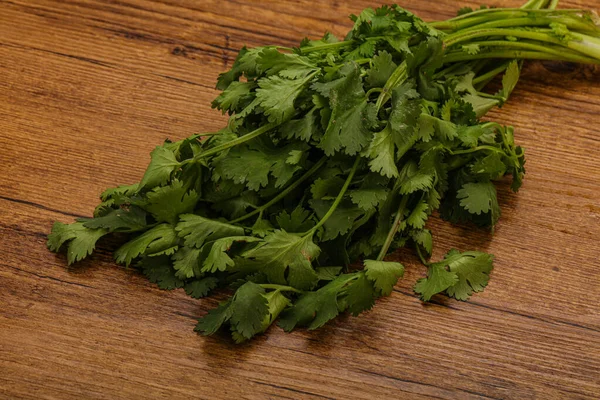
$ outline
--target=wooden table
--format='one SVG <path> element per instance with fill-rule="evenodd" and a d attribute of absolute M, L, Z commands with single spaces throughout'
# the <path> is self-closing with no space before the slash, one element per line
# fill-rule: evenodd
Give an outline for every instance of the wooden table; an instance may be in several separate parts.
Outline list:
<path fill-rule="evenodd" d="M 600 397 L 600 68 L 529 63 L 510 103 L 490 115 L 495 121 L 515 125 L 518 141 L 527 148 L 527 178 L 521 192 L 510 195 L 506 183 L 499 187 L 503 216 L 494 236 L 472 227 L 454 227 L 435 218 L 430 227 L 435 231 L 435 258 L 452 248 L 488 250 L 496 255 L 495 269 L 488 290 L 465 303 L 443 299 L 423 305 L 412 292 L 412 285 L 425 271 L 409 251 L 397 254 L 409 270 L 392 295 L 380 301 L 373 311 L 357 318 L 343 317 L 318 331 L 286 334 L 276 327 L 250 343 L 236 347 L 226 335 L 204 338 L 192 332 L 196 319 L 216 304 L 217 299 L 193 300 L 180 291 L 161 292 L 134 271 L 113 264 L 109 244 L 101 246 L 96 255 L 67 271 L 64 256 L 48 253 L 44 241 L 52 223 L 90 215 L 100 192 L 107 187 L 139 180 L 149 159 L 148 153 L 165 138 L 182 139 L 194 132 L 220 129 L 226 120 L 210 108 L 217 74 L 229 66 L 242 45 L 295 45 L 306 35 L 315 38 L 327 29 L 342 36 L 351 23 L 344 17 L 378 1 L 140 0 L 0 0 L 0 385 L 0 399 L 147 399 L 151 398 L 254 399 L 274 398 L 403 399 L 576 399 Z M 451 17 L 460 3 L 448 0 L 406 0 L 403 5 L 428 20 Z M 562 7 L 600 7 L 600 0 L 569 0 Z M 493 5 L 518 6 L 518 0 L 494 1 Z M 479 1 L 461 1 L 460 5 L 477 5 Z"/>

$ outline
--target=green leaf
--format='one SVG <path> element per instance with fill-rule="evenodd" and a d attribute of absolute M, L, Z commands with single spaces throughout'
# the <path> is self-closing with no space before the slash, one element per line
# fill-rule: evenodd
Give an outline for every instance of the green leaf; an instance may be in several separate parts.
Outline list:
<path fill-rule="evenodd" d="M 380 295 L 387 296 L 391 294 L 394 286 L 401 277 L 402 279 L 404 272 L 404 266 L 397 262 L 376 261 L 372 260 L 364 260 L 365 270 L 365 274 L 367 278 L 373 282 L 374 287 L 378 290 Z"/>
<path fill-rule="evenodd" d="M 497 199 L 495 185 L 490 181 L 484 181 L 486 182 L 468 183 L 464 184 L 461 189 L 457 192 L 457 199 L 460 199 L 460 205 L 470 213 L 479 215 L 483 213 L 491 212 L 492 221 L 492 225 L 496 223 L 500 214 L 500 210 Z"/>
<path fill-rule="evenodd" d="M 369 310 L 373 307 L 377 296 L 373 287 L 373 283 L 366 277 L 364 273 L 359 273 L 356 280 L 353 281 L 346 289 L 346 295 L 343 300 L 345 308 L 354 316 L 358 316 L 362 312 Z"/>
<path fill-rule="evenodd" d="M 364 214 L 364 210 L 355 206 L 355 205 L 348 201 L 342 201 L 324 224 L 325 231 L 321 239 L 325 241 L 334 239 L 340 235 L 346 234 L 352 227 L 356 219 Z M 334 201 L 332 200 L 316 200 L 314 199 L 309 202 L 319 219 L 322 219 L 332 206 Z"/>
<path fill-rule="evenodd" d="M 212 103 L 212 107 L 220 110 L 224 113 L 228 112 L 232 113 L 235 112 L 240 104 L 246 104 L 253 100 L 253 95 L 252 90 L 257 86 L 253 81 L 245 82 L 233 81 Z"/>
<path fill-rule="evenodd" d="M 313 108 L 303 117 L 299 119 L 294 119 L 287 122 L 280 128 L 280 131 L 285 138 L 290 139 L 294 138 L 302 140 L 306 142 L 310 141 L 319 131 L 319 126 L 317 123 L 317 116 L 316 112 L 317 108 Z"/>
<path fill-rule="evenodd" d="M 303 168 L 296 164 L 292 164 L 288 162 L 289 158 L 296 151 L 306 151 L 308 147 L 305 143 L 295 142 L 288 145 L 277 148 L 270 146 L 263 145 L 257 142 L 254 142 L 248 145 L 240 145 L 230 150 L 228 156 L 216 160 L 214 166 L 214 171 L 218 176 L 225 177 L 236 183 L 245 184 L 250 189 L 256 191 L 263 187 L 268 186 L 270 173 L 275 177 L 275 186 L 279 188 L 285 185 L 293 176 L 295 172 Z"/>
<path fill-rule="evenodd" d="M 168 224 L 160 224 L 147 231 L 128 242 L 115 251 L 114 256 L 117 263 L 123 263 L 128 266 L 133 259 L 141 255 L 151 255 L 163 253 L 165 254 L 172 253 L 177 249 L 178 241 L 177 235 L 173 227 Z"/>
<path fill-rule="evenodd" d="M 505 175 L 506 170 L 506 166 L 502 160 L 502 158 L 497 152 L 493 152 L 486 156 L 477 160 L 471 167 L 471 171 L 475 174 L 486 177 L 489 179 L 497 179 Z"/>
<path fill-rule="evenodd" d="M 233 313 L 233 309 L 231 306 L 231 298 L 229 301 L 221 303 L 216 308 L 209 310 L 207 314 L 198 320 L 198 322 L 194 330 L 203 334 L 204 335 L 211 335 L 217 332 L 222 325 L 230 319 Z"/>
<path fill-rule="evenodd" d="M 345 179 L 335 175 L 327 178 L 319 178 L 314 181 L 311 187 L 311 194 L 314 199 L 322 199 L 326 197 L 336 197 L 345 183 Z"/>
<path fill-rule="evenodd" d="M 177 277 L 168 256 L 162 255 L 161 256 L 151 257 L 143 257 L 138 265 L 150 282 L 157 284 L 160 289 L 167 290 L 172 290 L 178 288 L 183 287 L 184 281 Z"/>
<path fill-rule="evenodd" d="M 286 209 L 276 216 L 277 223 L 281 229 L 288 232 L 292 232 L 299 233 L 306 232 L 313 228 L 315 224 L 314 220 L 310 219 L 311 213 L 303 208 L 299 206 L 294 209 L 290 215 Z"/>
<path fill-rule="evenodd" d="M 417 229 L 422 229 L 425 225 L 428 215 L 429 207 L 427 203 L 422 199 L 414 208 L 406 220 L 407 224 Z"/>
<path fill-rule="evenodd" d="M 368 111 L 366 95 L 361 81 L 359 65 L 353 63 L 347 63 L 340 71 L 341 77 L 335 81 L 324 83 L 316 83 L 312 87 L 322 95 L 328 98 L 332 112 L 325 134 L 322 139 L 319 147 L 323 149 L 326 155 L 330 156 L 343 149 L 346 154 L 353 155 L 362 150 L 368 143 L 371 135 L 368 130 L 368 125 L 366 121 L 366 115 Z"/>
<path fill-rule="evenodd" d="M 420 230 L 412 233 L 412 237 L 415 242 L 420 245 L 425 249 L 428 254 L 431 254 L 432 250 L 433 243 L 433 239 L 430 231 L 425 229 Z"/>
<path fill-rule="evenodd" d="M 342 269 L 342 267 L 320 267 L 315 269 L 318 276 L 319 281 L 330 281 L 336 279 L 338 275 L 339 275 Z"/>
<path fill-rule="evenodd" d="M 270 282 L 278 284 L 288 284 L 300 290 L 304 290 L 311 289 L 318 282 L 318 276 L 312 267 L 311 263 L 319 254 L 320 248 L 312 242 L 312 235 L 300 236 L 288 233 L 282 230 L 277 230 L 266 236 L 262 242 L 255 248 L 245 252 L 243 256 L 254 260 L 263 265 L 262 271 L 266 274 Z"/>
<path fill-rule="evenodd" d="M 209 248 L 208 254 L 203 262 L 202 271 L 212 273 L 219 271 L 225 271 L 236 264 L 234 262 L 227 253 L 235 242 L 248 242 L 248 243 L 260 241 L 259 238 L 248 236 L 233 236 L 231 237 L 226 237 L 216 240 L 212 243 L 204 245 L 203 252 L 208 245 Z"/>
<path fill-rule="evenodd" d="M 372 58 L 372 67 L 368 72 L 365 80 L 369 88 L 370 87 L 383 87 L 397 67 L 397 65 L 393 62 L 392 57 L 386 50 L 378 52 L 380 53 Z"/>
<path fill-rule="evenodd" d="M 121 185 L 117 187 L 113 188 L 105 189 L 100 196 L 101 200 L 104 201 L 114 198 L 118 196 L 130 196 L 135 194 L 138 190 L 139 183 L 128 185 Z"/>
<path fill-rule="evenodd" d="M 256 97 L 260 105 L 263 109 L 263 113 L 268 116 L 269 122 L 279 124 L 289 120 L 296 114 L 295 101 L 302 92 L 313 77 L 312 73 L 306 77 L 295 79 L 287 79 L 276 76 L 260 79 L 258 82 L 259 87 L 256 91 Z"/>
<path fill-rule="evenodd" d="M 407 179 L 402 183 L 400 191 L 401 194 L 408 194 L 413 193 L 420 190 L 424 191 L 431 188 L 433 185 L 433 177 L 428 174 L 418 173 Z"/>
<path fill-rule="evenodd" d="M 505 99 L 505 101 L 509 98 L 517 84 L 520 77 L 520 69 L 519 62 L 513 59 L 510 63 L 503 77 L 502 82 L 502 89 L 499 94 Z"/>
<path fill-rule="evenodd" d="M 257 59 L 257 63 L 261 71 L 263 71 L 268 75 L 274 75 L 278 74 L 283 77 L 291 79 L 302 78 L 306 76 L 317 69 L 317 66 L 309 58 L 295 54 L 281 53 L 275 48 L 266 48 L 261 51 Z"/>
<path fill-rule="evenodd" d="M 149 212 L 160 222 L 176 223 L 180 214 L 188 213 L 193 211 L 199 197 L 194 190 L 188 192 L 183 183 L 184 182 L 174 179 L 169 186 L 158 187 L 147 193 L 148 203 L 144 208 Z"/>
<path fill-rule="evenodd" d="M 146 189 L 150 189 L 167 183 L 170 179 L 172 175 L 181 165 L 177 160 L 175 154 L 170 150 L 163 146 L 157 146 L 151 153 L 151 161 L 139 185 L 139 190 Z"/>
<path fill-rule="evenodd" d="M 177 271 L 176 276 L 181 279 L 186 279 L 194 277 L 201 277 L 202 273 L 200 269 L 200 249 L 185 246 L 180 248 L 173 256 L 173 268 Z"/>
<path fill-rule="evenodd" d="M 78 222 L 82 222 L 86 228 L 95 229 L 105 229 L 111 232 L 134 232 L 146 229 L 147 228 L 146 217 L 146 212 L 140 208 L 135 206 L 131 206 L 127 208 L 120 208 L 109 212 L 100 217 L 92 218 L 94 219 L 84 218 L 78 219 Z"/>
<path fill-rule="evenodd" d="M 279 322 L 279 326 L 283 329 L 288 332 L 292 330 L 297 326 L 308 325 L 308 329 L 312 330 L 320 327 L 330 320 L 336 317 L 340 311 L 338 307 L 338 296 L 345 285 L 355 278 L 355 275 L 342 275 L 316 291 L 307 292 L 298 298 L 291 307 L 284 311 Z"/>
<path fill-rule="evenodd" d="M 448 295 L 459 300 L 466 300 L 475 292 L 480 292 L 484 290 L 489 280 L 489 274 L 493 267 L 493 256 L 486 253 L 475 251 L 469 251 L 464 253 L 452 252 L 448 254 L 445 262 L 448 264 L 450 271 L 455 273 L 458 277 L 458 282 L 447 289 Z"/>
<path fill-rule="evenodd" d="M 70 224 L 64 224 L 59 222 L 55 222 L 49 235 L 47 245 L 49 249 L 54 252 L 58 252 L 61 247 L 65 242 L 69 241 L 67 252 L 67 260 L 69 265 L 81 260 L 91 254 L 95 248 L 95 245 L 98 239 L 109 232 L 104 229 L 92 229 L 85 227 L 82 222 L 77 222 Z"/>
<path fill-rule="evenodd" d="M 259 217 L 255 222 L 252 227 L 251 230 L 252 230 L 252 234 L 260 237 L 264 237 L 269 233 L 274 230 L 274 228 L 271 223 L 267 220 L 262 218 L 263 217 Z"/>
<path fill-rule="evenodd" d="M 217 287 L 218 283 L 218 279 L 214 277 L 207 277 L 205 278 L 196 280 L 186 283 L 184 287 L 186 294 L 196 299 L 202 298 L 208 295 L 211 290 Z"/>
<path fill-rule="evenodd" d="M 391 178 L 399 176 L 395 161 L 395 145 L 391 125 L 388 124 L 383 130 L 375 133 L 373 138 L 366 153 L 367 156 L 371 158 L 369 164 L 371 171 L 375 172 L 387 177 Z"/>
<path fill-rule="evenodd" d="M 359 189 L 349 191 L 349 194 L 351 201 L 363 210 L 367 211 L 375 209 L 380 204 L 385 201 L 388 195 L 388 191 L 386 187 L 379 184 L 375 178 L 367 174 L 365 181 Z"/>
<path fill-rule="evenodd" d="M 230 318 L 232 328 L 244 337 L 248 339 L 261 331 L 262 323 L 265 317 L 268 316 L 269 310 L 268 303 L 265 294 L 265 290 L 260 286 L 252 282 L 247 282 L 237 290 L 232 299 L 231 304 L 233 311 Z"/>
<path fill-rule="evenodd" d="M 226 223 L 206 218 L 198 215 L 190 214 L 184 214 L 180 216 L 180 221 L 175 228 L 180 238 L 183 238 L 186 246 L 201 248 L 206 241 L 210 241 L 230 236 L 244 236 L 244 228 Z"/>
<path fill-rule="evenodd" d="M 448 271 L 443 264 L 436 263 L 430 265 L 428 269 L 428 274 L 427 278 L 420 278 L 414 288 L 415 292 L 420 294 L 422 300 L 429 301 L 433 295 L 444 291 L 458 282 L 458 277 L 456 273 Z"/>

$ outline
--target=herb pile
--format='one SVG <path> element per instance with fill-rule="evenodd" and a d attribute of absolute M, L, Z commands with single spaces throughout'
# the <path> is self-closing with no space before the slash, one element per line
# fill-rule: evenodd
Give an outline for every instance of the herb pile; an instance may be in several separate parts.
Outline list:
<path fill-rule="evenodd" d="M 436 210 L 447 220 L 493 227 L 500 216 L 494 181 L 512 175 L 512 190 L 518 191 L 524 175 L 524 150 L 514 143 L 513 128 L 479 120 L 489 110 L 506 102 L 519 78 L 521 58 L 599 63 L 600 57 L 600 31 L 592 13 L 578 10 L 554 10 L 556 1 L 531 1 L 519 9 L 462 10 L 459 18 L 428 24 L 397 5 L 365 10 L 352 18 L 355 25 L 342 42 L 329 33 L 320 40 L 305 40 L 295 49 L 272 46 L 241 50 L 231 70 L 219 76 L 217 88 L 222 90 L 212 106 L 230 115 L 228 126 L 219 132 L 193 136 L 179 142 L 166 142 L 152 151 L 150 163 L 140 183 L 105 190 L 93 216 L 70 224 L 54 223 L 47 245 L 56 252 L 65 244 L 69 265 L 91 254 L 98 239 L 111 233 L 127 233 L 130 239 L 114 252 L 117 263 L 136 266 L 162 289 L 184 288 L 191 297 L 201 298 L 217 287 L 234 288 L 234 295 L 199 320 L 196 330 L 210 335 L 226 324 L 238 343 L 266 330 L 277 319 L 286 332 L 302 325 L 315 330 L 344 311 L 356 315 L 372 308 L 377 297 L 388 295 L 405 270 L 402 264 L 383 260 L 392 250 L 413 245 L 428 271 L 413 288 L 425 302 L 439 292 L 463 301 L 487 286 L 493 257 L 483 252 L 451 250 L 440 262 L 426 261 L 432 250 L 432 234 L 426 227 L 427 218 Z M 503 74 L 500 91 L 492 95 L 481 91 L 498 74 Z"/>

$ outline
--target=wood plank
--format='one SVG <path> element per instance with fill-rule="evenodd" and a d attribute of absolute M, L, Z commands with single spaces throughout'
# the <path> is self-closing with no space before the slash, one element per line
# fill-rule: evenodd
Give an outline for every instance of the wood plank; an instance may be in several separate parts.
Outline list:
<path fill-rule="evenodd" d="M 145 0 L 13 0 L 0 2 L 0 238 L 0 288 L 0 399 L 151 398 L 360 398 L 524 399 L 599 398 L 600 392 L 600 261 L 597 238 L 600 234 L 600 119 L 600 68 L 529 64 L 511 102 L 488 117 L 516 127 L 517 140 L 527 148 L 527 178 L 521 192 L 512 195 L 505 184 L 499 188 L 503 216 L 495 234 L 465 226 L 452 226 L 434 217 L 429 224 L 435 235 L 435 258 L 452 248 L 486 250 L 496 255 L 495 269 L 488 289 L 465 303 L 441 298 L 424 306 L 412 292 L 412 284 L 425 273 L 410 250 L 395 254 L 407 267 L 407 274 L 389 298 L 382 299 L 372 311 L 357 318 L 344 317 L 315 332 L 299 331 L 286 335 L 277 326 L 251 343 L 235 346 L 226 335 L 204 338 L 192 332 L 195 321 L 224 296 L 194 301 L 181 290 L 161 292 L 134 271 L 115 266 L 110 256 L 118 241 L 102 241 L 96 254 L 76 268 L 66 270 L 64 256 L 51 254 L 45 249 L 45 237 L 53 221 L 71 222 L 74 217 L 89 215 L 104 187 L 140 180 L 150 151 L 165 138 L 180 139 L 192 133 L 220 129 L 226 120 L 210 108 L 217 74 L 231 64 L 239 47 L 270 44 L 295 45 L 306 35 L 317 38 L 326 29 L 342 36 L 351 24 L 343 16 L 377 4 L 371 1 Z M 408 1 L 402 5 L 429 20 L 451 17 L 457 6 L 455 1 Z M 562 7 L 600 7 L 600 1 L 562 1 Z M 521 2 L 510 0 L 497 5 L 516 6 Z"/>

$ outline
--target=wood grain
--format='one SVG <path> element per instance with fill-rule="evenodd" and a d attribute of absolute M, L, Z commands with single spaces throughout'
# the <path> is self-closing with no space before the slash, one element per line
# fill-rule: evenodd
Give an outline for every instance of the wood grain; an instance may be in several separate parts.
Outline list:
<path fill-rule="evenodd" d="M 423 304 L 412 294 L 412 283 L 425 272 L 411 253 L 403 250 L 395 256 L 409 267 L 407 275 L 391 296 L 380 301 L 373 311 L 357 318 L 344 317 L 315 332 L 299 331 L 287 335 L 276 327 L 247 345 L 235 346 L 226 336 L 200 337 L 192 331 L 195 321 L 219 299 L 193 300 L 180 291 L 162 292 L 132 271 L 113 265 L 110 253 L 113 244 L 104 241 L 95 255 L 69 271 L 63 255 L 50 254 L 44 240 L 54 220 L 69 222 L 76 216 L 90 215 L 102 188 L 140 180 L 151 150 L 165 138 L 180 139 L 192 133 L 219 129 L 226 121 L 209 107 L 217 74 L 231 64 L 239 47 L 270 44 L 295 45 L 306 35 L 316 37 L 327 30 L 342 36 L 350 25 L 345 15 L 379 3 L 373 1 L 145 0 L 0 0 L 0 301 L 0 399 L 126 399 L 173 398 L 228 399 L 300 398 L 373 399 L 592 399 L 600 397 L 600 107 L 600 69 L 529 63 L 510 103 L 489 115 L 492 119 L 515 126 L 518 141 L 526 147 L 528 172 L 523 190 L 512 195 L 505 184 L 499 189 L 503 216 L 493 238 L 488 232 L 432 220 L 438 258 L 450 248 L 488 250 L 496 255 L 496 266 L 488 290 L 465 303 L 439 298 L 432 304 Z M 451 17 L 459 6 L 476 5 L 474 1 L 408 0 L 401 4 L 428 20 Z M 600 7 L 599 0 L 563 1 L 562 7 Z M 496 1 L 497 6 L 518 6 L 519 0 Z"/>

